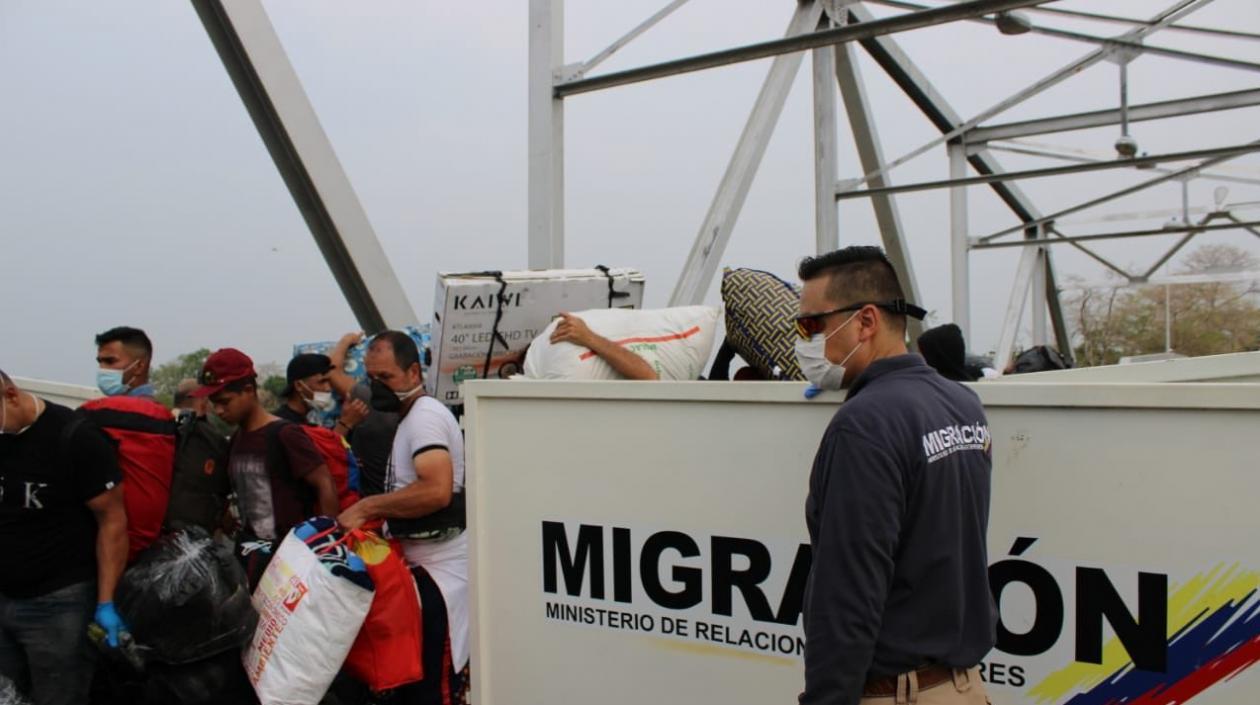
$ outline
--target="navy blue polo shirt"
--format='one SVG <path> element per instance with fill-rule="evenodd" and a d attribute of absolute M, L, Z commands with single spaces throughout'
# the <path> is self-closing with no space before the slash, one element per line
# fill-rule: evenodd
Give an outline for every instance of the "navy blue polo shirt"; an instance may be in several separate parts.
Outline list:
<path fill-rule="evenodd" d="M 902 673 L 931 664 L 963 669 L 976 666 L 995 643 L 997 612 L 988 587 L 986 536 L 990 503 L 991 441 L 983 407 L 974 391 L 940 376 L 917 355 L 909 354 L 874 361 L 857 379 L 824 434 L 812 468 L 805 514 L 814 557 L 804 600 L 806 686 L 801 704 L 857 704 L 868 678 Z"/>

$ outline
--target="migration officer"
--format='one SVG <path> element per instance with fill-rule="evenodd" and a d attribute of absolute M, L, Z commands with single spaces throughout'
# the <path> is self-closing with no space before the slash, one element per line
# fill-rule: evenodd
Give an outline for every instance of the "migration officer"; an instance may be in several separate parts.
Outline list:
<path fill-rule="evenodd" d="M 906 301 L 894 269 L 879 247 L 847 248 L 801 262 L 798 274 L 803 282 L 796 351 L 802 371 L 817 388 L 849 391 L 824 434 L 812 468 L 805 514 L 814 557 L 804 600 L 805 648 L 805 689 L 799 699 L 800 705 L 985 704 L 987 700 L 977 666 L 994 644 L 997 613 L 988 586 L 986 538 L 990 496 L 991 457 L 990 438 L 984 411 L 974 391 L 940 376 L 906 346 L 906 316 L 922 319 L 926 312 Z"/>

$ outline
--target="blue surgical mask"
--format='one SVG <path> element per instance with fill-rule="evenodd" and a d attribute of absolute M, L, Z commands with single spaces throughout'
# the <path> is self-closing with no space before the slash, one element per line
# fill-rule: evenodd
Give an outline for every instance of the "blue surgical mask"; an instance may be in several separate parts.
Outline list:
<path fill-rule="evenodd" d="M 129 391 L 130 387 L 124 383 L 124 373 L 140 361 L 138 360 L 121 370 L 104 368 L 98 369 L 97 376 L 97 385 L 101 392 L 107 396 L 119 396 L 125 394 Z"/>

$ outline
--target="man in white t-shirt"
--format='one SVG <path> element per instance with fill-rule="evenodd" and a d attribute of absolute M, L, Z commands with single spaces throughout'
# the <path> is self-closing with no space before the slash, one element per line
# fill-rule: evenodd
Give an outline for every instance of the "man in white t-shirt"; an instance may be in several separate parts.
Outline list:
<path fill-rule="evenodd" d="M 466 686 L 462 675 L 469 660 L 467 538 L 465 533 L 464 490 L 465 479 L 463 437 L 453 414 L 441 403 L 424 394 L 418 349 L 412 339 L 402 332 L 388 331 L 375 336 L 364 358 L 372 393 L 371 406 L 378 411 L 399 413 L 401 417 L 388 462 L 383 494 L 366 497 L 340 514 L 338 523 L 352 530 L 367 522 L 384 518 L 389 534 L 401 540 L 408 564 L 412 566 L 424 609 L 423 681 L 408 687 L 406 702 L 428 705 L 452 705 Z"/>

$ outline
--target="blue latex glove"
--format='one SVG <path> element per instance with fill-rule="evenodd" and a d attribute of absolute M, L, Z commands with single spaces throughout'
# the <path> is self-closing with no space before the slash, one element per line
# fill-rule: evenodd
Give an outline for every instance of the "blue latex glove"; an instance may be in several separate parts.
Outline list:
<path fill-rule="evenodd" d="M 810 400 L 821 394 L 824 390 L 811 383 L 806 388 L 804 392 L 804 399 Z"/>
<path fill-rule="evenodd" d="M 126 632 L 127 628 L 112 602 L 98 604 L 95 613 L 94 622 L 106 631 L 108 645 L 117 649 L 121 633 Z"/>

